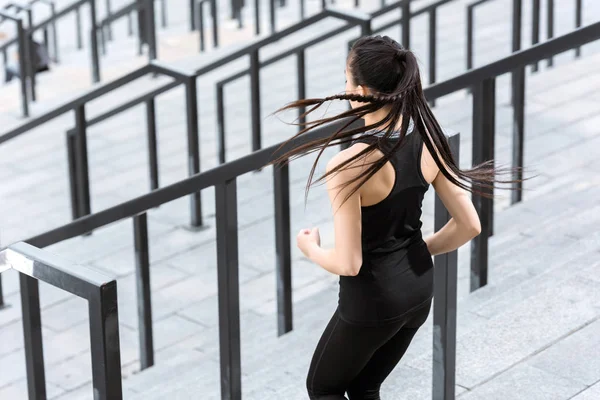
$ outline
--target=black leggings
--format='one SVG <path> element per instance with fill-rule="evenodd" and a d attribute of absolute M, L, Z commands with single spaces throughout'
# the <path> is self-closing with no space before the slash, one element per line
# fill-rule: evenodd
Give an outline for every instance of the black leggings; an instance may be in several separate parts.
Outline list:
<path fill-rule="evenodd" d="M 312 359 L 306 382 L 310 400 L 344 400 L 346 392 L 350 400 L 380 400 L 380 386 L 395 367 L 405 353 L 418 328 L 426 321 L 430 311 L 432 299 L 420 308 L 408 314 L 401 321 L 377 327 L 369 327 L 350 324 L 341 319 L 337 310 L 328 324 L 317 346 Z"/>

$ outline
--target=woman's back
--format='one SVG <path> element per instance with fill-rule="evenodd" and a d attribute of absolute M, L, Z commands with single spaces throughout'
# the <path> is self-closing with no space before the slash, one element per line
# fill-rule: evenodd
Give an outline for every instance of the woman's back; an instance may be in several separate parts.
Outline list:
<path fill-rule="evenodd" d="M 363 264 L 358 275 L 340 278 L 340 314 L 348 322 L 373 325 L 393 322 L 412 309 L 429 300 L 433 294 L 433 278 L 431 258 L 421 234 L 421 210 L 423 198 L 430 185 L 422 171 L 423 142 L 416 131 L 407 134 L 388 162 L 360 187 L 362 231 L 361 235 Z M 375 161 L 393 148 L 400 140 L 398 136 L 386 138 L 376 135 L 369 135 L 358 138 L 350 151 L 360 151 L 362 147 L 374 144 L 376 149 L 366 156 L 366 164 Z"/>

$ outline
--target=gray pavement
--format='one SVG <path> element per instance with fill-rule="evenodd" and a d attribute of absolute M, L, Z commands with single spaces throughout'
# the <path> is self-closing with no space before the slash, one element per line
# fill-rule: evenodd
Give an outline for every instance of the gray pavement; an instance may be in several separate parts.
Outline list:
<path fill-rule="evenodd" d="M 525 203 L 508 208 L 508 191 L 496 203 L 496 234 L 492 240 L 490 286 L 469 296 L 469 246 L 460 249 L 459 288 L 460 303 L 457 390 L 465 399 L 591 399 L 598 390 L 597 320 L 600 315 L 597 223 L 600 219 L 597 203 L 600 193 L 600 134 L 597 121 L 600 108 L 597 43 L 584 47 L 582 59 L 574 62 L 572 52 L 557 58 L 555 67 L 527 76 L 526 165 L 542 175 L 526 184 Z M 70 240 L 47 248 L 79 264 L 90 265 L 118 278 L 122 358 L 127 396 L 192 399 L 200 388 L 206 390 L 204 398 L 218 398 L 218 376 L 215 232 L 213 189 L 202 193 L 207 229 L 197 232 L 185 228 L 189 221 L 188 199 L 181 199 L 149 212 L 154 322 L 158 367 L 139 374 L 132 223 L 129 219 L 97 231 L 92 236 Z M 302 398 L 306 362 L 335 304 L 337 284 L 335 277 L 308 263 L 294 247 L 295 332 L 276 340 L 273 205 L 271 169 L 239 177 L 240 272 L 245 396 L 251 399 Z M 74 122 L 69 114 L 0 147 L 0 241 L 4 245 L 67 223 L 70 217 L 64 133 Z M 144 109 L 137 108 L 89 129 L 90 166 L 94 212 L 148 192 Z M 46 285 L 40 285 L 49 397 L 62 400 L 91 398 L 88 320 L 84 302 Z M 25 399 L 25 376 L 17 276 L 10 272 L 2 275 L 8 309 L 0 310 L 0 399 Z M 184 91 L 175 88 L 157 101 L 161 186 L 186 177 Z M 423 398 L 431 396 L 431 319 L 421 332 L 384 392 L 390 398 Z M 294 78 L 289 79 L 293 59 L 267 68 L 261 75 L 263 130 L 265 144 L 280 142 L 295 131 L 269 114 L 296 95 Z M 320 225 L 324 244 L 330 246 L 333 236 L 328 200 L 322 187 L 313 188 L 306 210 L 302 201 L 309 156 L 291 165 L 292 229 Z M 336 93 L 343 88 L 344 44 L 354 33 L 326 42 L 308 51 L 308 97 Z M 477 10 L 476 66 L 504 56 L 509 50 L 509 1 L 501 0 Z M 464 71 L 464 0 L 446 6 L 440 20 L 438 72 L 441 80 Z M 226 88 L 228 160 L 249 153 L 249 84 L 244 78 Z M 199 80 L 199 98 L 202 170 L 216 165 L 214 81 L 246 66 L 244 61 Z M 461 132 L 461 167 L 471 163 L 471 98 L 463 92 L 441 100 L 434 111 L 444 127 Z M 501 163 L 511 162 L 511 110 L 508 104 L 508 78 L 498 79 L 496 159 Z M 175 24 L 164 33 L 165 43 L 182 43 L 171 59 L 186 65 L 199 65 L 204 58 L 189 53 L 181 24 Z M 121 100 L 161 83 L 148 78 L 88 106 L 91 117 Z M 413 23 L 413 46 L 427 71 L 427 23 Z M 571 4 L 557 2 L 559 34 L 572 27 Z M 425 235 L 433 231 L 433 190 L 427 192 L 423 218 Z M 135 48 L 134 40 L 121 39 L 112 44 L 116 60 Z M 298 356 L 289 367 L 278 364 L 277 350 Z M 586 2 L 584 23 L 592 22 L 598 3 Z M 9 111 L 0 115 L 5 127 L 18 122 Z M 79 52 L 65 50 L 65 60 L 76 65 Z M 265 50 L 263 58 L 288 45 L 287 41 Z M 61 84 L 46 78 L 39 88 L 57 88 Z M 530 21 L 530 4 L 526 4 L 524 21 Z M 185 14 L 169 16 L 176 21 L 185 21 Z M 322 26 L 304 34 L 315 35 Z M 50 107 L 50 99 L 39 108 Z M 388 33 L 398 36 L 396 27 Z"/>

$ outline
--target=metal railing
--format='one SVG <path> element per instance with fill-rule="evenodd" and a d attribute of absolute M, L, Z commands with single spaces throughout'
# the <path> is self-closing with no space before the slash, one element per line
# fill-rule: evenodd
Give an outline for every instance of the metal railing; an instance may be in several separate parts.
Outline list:
<path fill-rule="evenodd" d="M 57 21 L 70 14 L 75 13 L 76 21 L 76 30 L 77 46 L 80 50 L 83 46 L 80 8 L 85 5 L 88 5 L 90 10 L 90 20 L 92 26 L 96 26 L 97 22 L 96 13 L 96 0 L 80 0 L 61 10 L 55 13 L 45 20 L 32 26 L 27 29 L 27 34 L 32 36 L 36 31 L 48 29 L 47 27 L 55 25 Z M 91 61 L 92 81 L 95 83 L 100 81 L 100 68 L 97 38 L 96 34 L 91 34 L 91 40 L 90 44 L 91 54 Z M 8 48 L 18 43 L 18 37 L 7 42 L 0 47 L 0 53 L 5 53 Z"/>
<path fill-rule="evenodd" d="M 88 267 L 75 266 L 26 243 L 16 243 L 0 251 L 0 273 L 13 269 L 20 273 L 20 287 L 28 393 L 30 399 L 46 399 L 46 387 L 42 332 L 40 300 L 38 281 L 46 283 L 84 299 L 88 302 L 92 365 L 93 397 L 98 400 L 122 400 L 121 364 L 120 355 L 117 291 L 117 282 Z"/>
<path fill-rule="evenodd" d="M 152 366 L 154 357 L 153 344 L 147 213 L 151 209 L 210 187 L 215 187 L 218 290 L 219 314 L 219 332 L 222 399 L 241 399 L 241 385 L 240 323 L 237 200 L 237 189 L 236 180 L 239 176 L 259 169 L 287 150 L 315 139 L 329 136 L 346 122 L 342 121 L 311 132 L 280 147 L 281 143 L 256 152 L 111 208 L 81 218 L 71 223 L 27 240 L 33 246 L 44 247 L 85 234 L 118 221 L 129 218 L 133 219 L 136 260 L 136 284 L 138 292 L 138 312 L 140 335 L 140 356 L 143 368 Z M 457 255 L 453 253 L 435 257 L 436 264 L 445 266 L 436 270 L 436 294 L 434 324 L 439 327 L 434 336 L 434 358 L 443 362 L 436 366 L 434 384 L 436 391 L 454 390 L 453 364 L 455 348 L 454 340 L 456 325 L 456 281 Z M 273 167 L 275 207 L 275 240 L 277 273 L 278 335 L 292 331 L 291 235 L 290 192 L 289 165 Z M 437 200 L 435 206 L 436 230 L 450 218 L 441 201 Z M 459 135 L 455 134 L 450 137 L 451 147 L 458 158 Z"/>
<path fill-rule="evenodd" d="M 154 0 L 140 0 L 125 6 L 111 14 L 99 22 L 95 30 L 96 34 L 100 35 L 100 41 L 103 55 L 107 54 L 107 40 L 112 40 L 111 27 L 112 23 L 124 17 L 131 18 L 131 14 L 135 12 L 138 16 L 138 31 L 139 35 L 138 40 L 138 54 L 142 55 L 142 47 L 144 43 L 148 44 L 148 56 L 150 61 L 157 59 L 157 40 L 156 36 L 155 11 Z"/>
<path fill-rule="evenodd" d="M 480 0 L 467 5 L 467 44 L 466 63 L 467 69 L 472 69 L 474 60 L 473 50 L 474 46 L 474 13 L 476 8 L 493 0 Z M 512 0 L 512 53 L 521 49 L 522 41 L 522 0 Z M 540 22 L 541 0 L 532 0 L 532 29 L 531 37 L 532 46 L 540 42 Z M 547 0 L 546 5 L 546 11 L 547 21 L 546 25 L 547 33 L 547 39 L 554 38 L 554 32 L 555 23 L 554 14 L 554 0 Z M 583 9 L 582 0 L 575 0 L 575 18 L 574 25 L 576 29 L 582 27 L 582 21 Z M 580 49 L 579 47 L 574 49 L 576 58 L 580 57 Z M 553 62 L 552 57 L 549 57 L 547 62 L 550 67 Z M 538 69 L 538 63 L 535 63 L 533 67 L 535 73 Z"/>
<path fill-rule="evenodd" d="M 112 11 L 111 0 L 105 0 L 106 16 L 104 21 L 108 21 L 106 28 L 106 35 L 108 40 L 113 41 L 112 22 L 119 18 L 114 18 L 115 14 L 119 13 L 125 8 L 130 8 L 129 12 L 124 16 L 127 18 L 128 26 L 128 32 L 129 36 L 133 35 L 133 18 L 132 14 L 136 11 L 135 3 L 140 3 L 137 0 L 115 12 Z M 168 19 L 167 14 L 166 0 L 160 0 L 161 20 L 161 25 L 164 29 L 168 25 L 167 20 Z M 145 20 L 145 18 L 143 17 L 140 19 Z"/>

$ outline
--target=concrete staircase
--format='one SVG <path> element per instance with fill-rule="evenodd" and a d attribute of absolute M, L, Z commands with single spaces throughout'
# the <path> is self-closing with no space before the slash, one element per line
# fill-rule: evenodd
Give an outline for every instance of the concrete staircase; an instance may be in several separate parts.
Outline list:
<path fill-rule="evenodd" d="M 599 337 L 594 334 L 600 327 L 600 238 L 595 228 L 600 222 L 600 208 L 593 199 L 600 197 L 600 185 L 573 193 L 520 204 L 497 215 L 504 225 L 492 238 L 490 284 L 470 295 L 464 287 L 469 274 L 468 253 L 461 250 L 459 272 L 463 286 L 459 293 L 457 359 L 457 394 L 464 399 L 530 399 L 571 398 L 600 380 L 600 370 L 582 366 L 597 365 Z M 294 305 L 294 331 L 276 338 L 275 314 L 263 316 L 248 311 L 242 315 L 242 351 L 243 391 L 245 399 L 305 399 L 304 379 L 313 350 L 337 303 L 337 284 L 330 278 L 328 288 Z M 189 399 L 201 395 L 208 399 L 219 399 L 218 333 L 216 329 L 200 338 L 191 338 L 170 361 L 138 374 L 124 382 L 131 399 Z M 406 356 L 383 387 L 383 398 L 431 399 L 432 315 L 417 335 Z M 319 268 L 299 261 L 294 268 Z M 520 232 L 513 227 L 532 226 Z M 576 374 L 564 366 L 576 368 Z"/>

